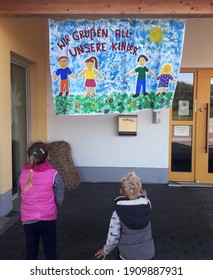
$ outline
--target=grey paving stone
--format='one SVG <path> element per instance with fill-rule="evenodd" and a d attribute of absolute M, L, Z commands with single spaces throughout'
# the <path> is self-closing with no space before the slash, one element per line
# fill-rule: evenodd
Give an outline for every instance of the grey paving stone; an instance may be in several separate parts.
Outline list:
<path fill-rule="evenodd" d="M 212 201 L 213 193 L 213 188 L 169 187 L 165 184 L 148 184 L 144 186 L 148 192 L 148 196 L 152 203 L 151 223 L 156 250 L 156 260 L 213 260 L 213 205 Z M 94 253 L 104 245 L 107 233 L 110 218 L 114 208 L 114 199 L 119 193 L 119 183 L 82 183 L 78 190 L 70 191 L 66 191 L 64 204 L 59 211 L 59 216 L 57 222 L 58 250 L 58 258 L 62 260 L 70 259 L 71 260 L 91 260 L 95 259 Z M 0 231 L 0 259 L 11 260 L 16 260 L 25 259 L 25 239 L 17 204 L 16 202 L 16 209 L 5 220 L 6 227 L 2 221 Z M 108 255 L 108 259 L 116 259 L 117 250 Z M 42 245 L 40 248 L 39 259 L 44 259 Z"/>

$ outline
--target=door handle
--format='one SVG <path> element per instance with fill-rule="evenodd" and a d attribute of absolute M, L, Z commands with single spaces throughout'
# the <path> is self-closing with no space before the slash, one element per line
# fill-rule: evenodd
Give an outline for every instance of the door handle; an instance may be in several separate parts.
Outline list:
<path fill-rule="evenodd" d="M 206 111 L 206 133 L 205 148 L 205 153 L 208 153 L 209 147 L 209 105 L 210 104 L 206 103 L 206 109 L 205 107 Z"/>

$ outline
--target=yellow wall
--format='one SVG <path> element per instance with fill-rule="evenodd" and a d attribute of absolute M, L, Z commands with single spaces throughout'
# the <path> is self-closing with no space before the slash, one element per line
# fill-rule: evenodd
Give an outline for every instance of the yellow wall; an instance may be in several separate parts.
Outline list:
<path fill-rule="evenodd" d="M 48 57 L 48 48 L 47 19 L 30 19 L 2 18 L 0 21 L 0 140 L 0 195 L 8 191 L 12 186 L 12 169 L 11 138 L 11 104 L 10 81 L 10 62 L 11 52 L 14 54 L 23 58 L 30 62 L 30 96 L 31 104 L 30 113 L 31 141 L 40 140 L 46 141 L 47 137 L 47 103 L 46 74 L 47 70 L 46 68 Z"/>

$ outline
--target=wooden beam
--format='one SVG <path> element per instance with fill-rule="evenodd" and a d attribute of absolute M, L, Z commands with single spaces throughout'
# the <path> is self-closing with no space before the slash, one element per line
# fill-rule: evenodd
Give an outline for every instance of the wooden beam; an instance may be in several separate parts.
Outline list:
<path fill-rule="evenodd" d="M 60 16 L 81 15 L 143 15 L 147 16 L 154 15 L 166 15 L 168 16 L 183 15 L 213 16 L 213 1 L 203 0 L 202 1 L 190 0 L 186 1 L 182 0 L 177 1 L 175 0 L 159 0 L 155 1 L 151 0 L 94 0 L 90 1 L 86 0 L 0 0 L 0 17 L 20 17 L 45 16 L 43 17 L 52 16 Z"/>

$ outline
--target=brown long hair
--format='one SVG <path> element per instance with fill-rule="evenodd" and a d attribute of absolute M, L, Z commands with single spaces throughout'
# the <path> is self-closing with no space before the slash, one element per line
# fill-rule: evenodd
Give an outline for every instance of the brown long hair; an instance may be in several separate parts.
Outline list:
<path fill-rule="evenodd" d="M 90 57 L 84 61 L 88 63 L 89 62 L 93 62 L 95 64 L 95 68 L 98 69 L 98 61 L 97 57 L 93 56 Z"/>
<path fill-rule="evenodd" d="M 45 162 L 48 156 L 48 151 L 46 146 L 45 143 L 41 142 L 35 142 L 29 147 L 27 152 L 29 160 L 30 171 L 28 176 L 25 188 L 25 192 L 31 187 L 32 177 L 33 170 L 37 165 L 42 163 Z"/>

